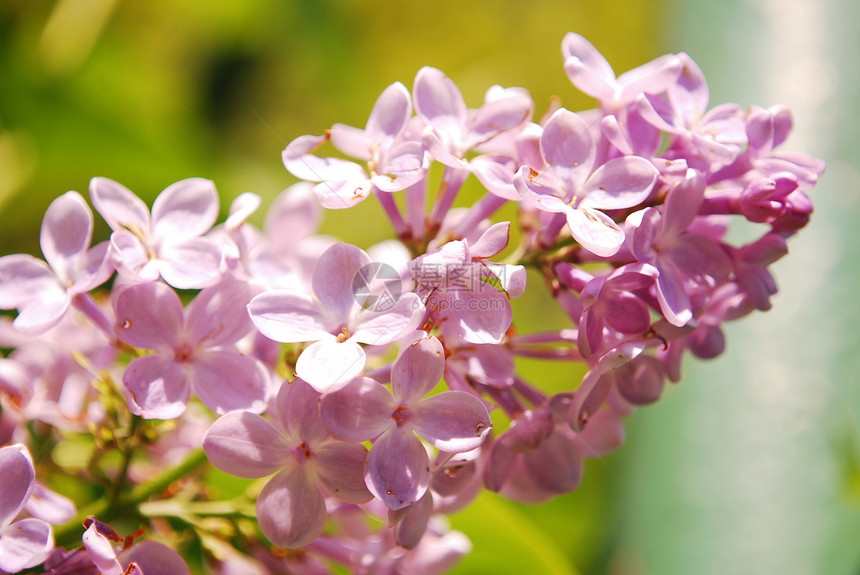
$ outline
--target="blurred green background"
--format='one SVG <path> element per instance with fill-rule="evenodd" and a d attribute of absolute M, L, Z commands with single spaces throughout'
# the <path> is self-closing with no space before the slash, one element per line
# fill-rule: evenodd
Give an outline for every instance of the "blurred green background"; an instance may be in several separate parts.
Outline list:
<path fill-rule="evenodd" d="M 858 88 L 860 9 L 848 0 L 615 1 L 606 3 L 541 0 L 398 2 L 246 0 L 241 2 L 143 0 L 4 0 L 0 5 L 0 254 L 37 251 L 41 215 L 54 197 L 72 188 L 85 194 L 91 176 L 107 176 L 124 184 L 149 203 L 168 184 L 193 175 L 214 179 L 222 197 L 222 214 L 236 195 L 251 190 L 270 200 L 293 180 L 280 163 L 280 150 L 298 134 L 319 134 L 336 121 L 362 127 L 378 94 L 396 79 L 409 86 L 421 65 L 437 66 L 455 80 L 470 106 L 477 106 L 490 84 L 527 87 L 540 115 L 554 95 L 573 111 L 593 106 L 570 85 L 563 71 L 559 44 L 568 30 L 584 34 L 621 73 L 664 53 L 686 51 L 698 62 L 710 82 L 712 103 L 788 104 L 795 113 L 795 132 L 786 147 L 826 159 L 829 169 L 812 195 L 817 207 L 811 226 L 790 244 L 791 255 L 775 267 L 781 289 L 774 309 L 729 326 L 729 352 L 712 363 L 687 362 L 686 380 L 630 419 L 627 444 L 611 458 L 590 462 L 581 490 L 552 503 L 533 507 L 513 505 L 488 495 L 453 522 L 473 539 L 475 552 L 457 568 L 459 573 L 708 574 L 860 574 L 860 308 L 855 295 L 860 266 L 857 226 L 860 174 Z M 385 223 L 372 230 L 362 223 L 380 215 L 373 202 L 364 202 L 357 211 L 327 212 L 323 230 L 365 247 L 390 233 Z"/>

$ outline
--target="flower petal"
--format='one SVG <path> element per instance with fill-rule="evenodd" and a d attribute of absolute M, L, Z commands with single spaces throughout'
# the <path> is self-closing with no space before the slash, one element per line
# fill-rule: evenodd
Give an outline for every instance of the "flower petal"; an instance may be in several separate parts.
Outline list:
<path fill-rule="evenodd" d="M 42 520 L 30 518 L 18 521 L 0 530 L 0 570 L 7 572 L 14 573 L 26 568 L 33 567 L 45 561 L 54 546 L 54 540 L 51 526 Z"/>
<path fill-rule="evenodd" d="M 370 114 L 365 130 L 368 139 L 379 144 L 381 149 L 386 149 L 392 140 L 398 136 L 405 128 L 412 113 L 411 97 L 408 90 L 401 82 L 395 82 L 386 88 L 378 98 Z"/>
<path fill-rule="evenodd" d="M 125 286 L 116 296 L 114 303 L 116 320 L 115 331 L 119 339 L 133 347 L 155 350 L 165 350 L 174 348 L 183 329 L 184 319 L 182 304 L 177 294 L 169 287 L 159 282 L 149 282 Z M 155 309 L 159 313 L 152 313 Z"/>
<path fill-rule="evenodd" d="M 141 239 L 147 238 L 150 231 L 150 216 L 149 209 L 143 201 L 124 186 L 107 178 L 96 177 L 91 180 L 89 188 L 90 198 L 95 208 L 114 232 L 126 229 L 138 234 Z"/>
<path fill-rule="evenodd" d="M 464 126 L 467 120 L 467 109 L 461 93 L 453 81 L 439 70 L 431 67 L 423 67 L 416 75 L 413 90 L 413 100 L 416 113 L 435 128 L 455 140 L 459 140 Z"/>
<path fill-rule="evenodd" d="M 579 207 L 591 207 L 599 209 L 625 209 L 638 205 L 647 199 L 658 176 L 658 171 L 650 161 L 638 156 L 627 156 L 613 159 L 602 165 L 591 174 L 586 183 L 585 197 Z"/>
<path fill-rule="evenodd" d="M 283 437 L 270 423 L 255 413 L 235 411 L 224 415 L 212 424 L 203 439 L 203 448 L 209 461 L 222 471 L 238 477 L 259 478 L 268 476 L 283 468 L 289 460 L 292 450 Z"/>
<path fill-rule="evenodd" d="M 370 258 L 363 250 L 352 245 L 340 242 L 331 246 L 319 259 L 313 273 L 312 282 L 314 293 L 328 315 L 336 323 L 343 323 L 345 328 L 348 321 L 360 307 L 353 293 L 353 283 L 360 268 L 370 263 Z"/>
<path fill-rule="evenodd" d="M 586 208 L 574 209 L 572 208 L 566 211 L 568 225 L 572 235 L 581 245 L 598 256 L 609 257 L 617 253 L 624 241 L 624 232 L 613 220 L 598 210 Z"/>
<path fill-rule="evenodd" d="M 197 352 L 189 366 L 191 373 L 191 382 L 198 396 L 205 405 L 219 414 L 239 409 L 257 412 L 265 411 L 268 400 L 266 374 L 255 359 L 231 350 L 222 349 L 206 352 Z"/>
<path fill-rule="evenodd" d="M 386 387 L 372 379 L 364 377 L 355 379 L 341 389 L 324 395 L 320 401 L 320 413 L 326 428 L 335 438 L 345 441 L 359 442 L 374 439 L 393 425 L 392 415 L 399 406 Z"/>
<path fill-rule="evenodd" d="M 296 364 L 296 374 L 320 393 L 336 390 L 360 374 L 365 365 L 366 359 L 364 351 L 359 344 L 351 340 L 340 342 L 332 337 L 318 341 L 305 349 L 299 357 Z"/>
<path fill-rule="evenodd" d="M 32 300 L 45 290 L 51 290 L 59 287 L 54 271 L 43 261 L 28 254 L 14 254 L 0 257 L 0 309 L 10 309 L 17 308 L 27 301 Z"/>
<path fill-rule="evenodd" d="M 48 208 L 42 222 L 40 238 L 40 245 L 46 260 L 58 276 L 65 282 L 72 280 L 75 274 L 76 259 L 84 256 L 90 245 L 93 228 L 93 216 L 83 197 L 78 192 L 70 191 L 55 199 Z"/>
<path fill-rule="evenodd" d="M 21 443 L 0 448 L 0 469 L 3 479 L 3 488 L 0 492 L 0 526 L 9 524 L 23 507 L 25 503 L 30 496 L 34 486 L 35 472 L 31 457 L 26 448 Z"/>
<path fill-rule="evenodd" d="M 178 243 L 163 244 L 159 251 L 158 271 L 165 282 L 178 289 L 198 289 L 214 283 L 220 276 L 220 271 L 223 255 L 220 245 L 216 240 L 206 237 L 197 237 Z"/>
<path fill-rule="evenodd" d="M 469 451 L 481 445 L 492 426 L 490 415 L 480 399 L 464 391 L 447 391 L 420 401 L 411 408 L 411 421 L 419 435 L 439 450 L 454 453 L 459 453 Z"/>
<path fill-rule="evenodd" d="M 556 111 L 551 117 L 544 128 L 540 143 L 543 155 L 553 174 L 564 182 L 566 187 L 565 192 L 570 191 L 576 192 L 580 185 L 586 181 L 595 161 L 596 149 L 587 124 L 581 117 L 574 113 L 562 108 Z"/>
<path fill-rule="evenodd" d="M 123 382 L 127 388 L 130 411 L 147 419 L 173 419 L 180 416 L 186 409 L 190 393 L 190 386 L 184 371 L 171 357 L 167 358 L 157 354 L 138 357 L 128 365 L 123 374 Z"/>
<path fill-rule="evenodd" d="M 373 345 L 386 345 L 400 338 L 404 334 L 417 329 L 424 315 L 424 307 L 419 298 L 413 293 L 402 294 L 393 307 L 384 311 L 375 311 L 372 307 L 361 311 L 349 327 L 352 334 L 352 339 L 358 342 Z"/>
<path fill-rule="evenodd" d="M 422 398 L 430 392 L 440 381 L 444 372 L 445 362 L 444 349 L 440 341 L 434 336 L 426 335 L 405 346 L 392 366 L 391 377 L 393 395 L 401 406 L 409 404 Z"/>
<path fill-rule="evenodd" d="M 562 45 L 562 54 L 565 59 L 565 71 L 573 84 L 583 92 L 602 101 L 611 100 L 614 94 L 615 74 L 611 66 L 602 54 L 589 42 L 579 34 L 571 32 L 565 36 Z"/>
<path fill-rule="evenodd" d="M 201 347 L 229 346 L 245 336 L 253 327 L 246 307 L 251 298 L 250 288 L 245 282 L 226 279 L 213 286 L 202 290 L 188 306 L 186 310 L 186 324 L 189 336 Z"/>
<path fill-rule="evenodd" d="M 178 243 L 201 236 L 213 226 L 217 218 L 219 209 L 219 198 L 213 182 L 202 178 L 189 178 L 170 185 L 155 200 L 152 209 L 152 237 L 165 242 Z"/>
<path fill-rule="evenodd" d="M 261 529 L 268 539 L 277 546 L 288 549 L 301 547 L 311 542 L 321 534 L 325 526 L 326 516 L 325 500 L 319 487 L 307 474 L 301 465 L 292 465 L 272 478 L 263 489 L 257 500 L 256 509 L 257 519 Z"/>
<path fill-rule="evenodd" d="M 113 543 L 106 537 L 98 531 L 98 524 L 94 520 L 86 530 L 82 538 L 83 546 L 86 550 L 88 557 L 99 571 L 106 575 L 123 575 L 123 569 L 117 558 Z"/>
<path fill-rule="evenodd" d="M 359 504 L 368 502 L 373 498 L 364 481 L 364 469 L 367 457 L 368 451 L 363 445 L 356 443 L 329 442 L 317 448 L 313 452 L 317 462 L 317 477 L 324 487 L 335 497 L 345 502 Z"/>
<path fill-rule="evenodd" d="M 254 297 L 247 306 L 252 322 L 262 334 L 276 341 L 287 343 L 314 341 L 331 336 L 328 330 L 327 319 L 319 303 L 305 295 L 287 291 L 269 291 Z"/>
<path fill-rule="evenodd" d="M 163 544 L 153 541 L 141 541 L 120 553 L 119 558 L 123 564 L 129 564 L 129 570 L 134 563 L 138 571 L 127 571 L 128 575 L 134 575 L 138 574 L 145 575 L 189 575 L 190 571 L 184 560 L 177 552 Z"/>
<path fill-rule="evenodd" d="M 368 455 L 365 471 L 365 481 L 370 491 L 390 509 L 395 510 L 403 508 L 416 502 L 426 493 L 431 476 L 429 469 L 429 457 L 423 444 L 408 428 L 397 428 L 385 433 L 376 440 Z"/>

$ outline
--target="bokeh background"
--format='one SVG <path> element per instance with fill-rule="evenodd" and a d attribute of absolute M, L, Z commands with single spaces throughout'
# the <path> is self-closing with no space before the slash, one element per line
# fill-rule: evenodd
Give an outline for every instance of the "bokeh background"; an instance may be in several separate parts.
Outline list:
<path fill-rule="evenodd" d="M 214 179 L 222 197 L 222 212 L 240 192 L 255 191 L 267 202 L 293 181 L 280 162 L 280 150 L 297 135 L 318 134 L 337 121 L 362 127 L 379 92 L 397 79 L 409 86 L 421 65 L 437 66 L 457 82 L 469 104 L 477 107 L 490 84 L 529 88 L 540 113 L 554 96 L 573 111 L 592 107 L 593 102 L 573 89 L 563 72 L 559 46 L 566 31 L 580 32 L 601 50 L 619 73 L 667 52 L 688 52 L 710 80 L 711 102 L 791 106 L 796 128 L 786 147 L 826 159 L 829 169 L 812 195 L 817 207 L 810 227 L 790 243 L 791 255 L 774 267 L 782 289 L 773 311 L 748 318 L 728 327 L 728 353 L 711 363 L 687 362 L 686 380 L 629 420 L 627 444 L 609 458 L 590 462 L 581 490 L 548 504 L 524 507 L 487 495 L 452 522 L 470 536 L 476 548 L 457 573 L 648 574 L 859 574 L 860 566 L 860 314 L 856 286 L 860 273 L 860 144 L 858 105 L 860 7 L 850 0 L 622 0 L 607 2 L 532 0 L 401 2 L 246 0 L 241 2 L 149 0 L 3 0 L 0 4 L 0 254 L 38 251 L 38 232 L 43 211 L 54 197 L 72 188 L 85 194 L 91 176 L 117 179 L 150 203 L 170 183 L 193 175 Z M 370 200 L 353 212 L 327 212 L 323 230 L 364 247 L 391 233 Z M 380 222 L 373 231 L 360 222 Z"/>

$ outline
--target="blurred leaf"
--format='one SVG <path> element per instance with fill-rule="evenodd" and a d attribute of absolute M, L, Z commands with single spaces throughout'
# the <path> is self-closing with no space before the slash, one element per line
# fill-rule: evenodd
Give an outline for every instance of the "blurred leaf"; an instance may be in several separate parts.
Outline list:
<path fill-rule="evenodd" d="M 574 575 L 578 572 L 568 561 L 565 555 L 551 536 L 513 504 L 492 493 L 484 492 L 466 509 L 451 517 L 452 526 L 468 535 L 473 545 L 472 552 L 464 558 L 451 573 L 459 575 L 491 573 L 495 575 L 538 573 L 545 575 Z"/>

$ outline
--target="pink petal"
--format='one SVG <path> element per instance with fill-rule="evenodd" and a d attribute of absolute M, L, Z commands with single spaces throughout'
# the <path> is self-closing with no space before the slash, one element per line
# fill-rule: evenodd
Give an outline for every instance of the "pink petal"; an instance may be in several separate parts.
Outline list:
<path fill-rule="evenodd" d="M 439 450 L 454 453 L 467 452 L 481 445 L 492 426 L 490 415 L 480 399 L 464 391 L 447 391 L 420 401 L 411 408 L 412 421 L 418 434 Z"/>
<path fill-rule="evenodd" d="M 362 171 L 348 176 L 344 174 L 342 179 L 332 180 L 326 180 L 314 186 L 313 190 L 321 206 L 328 209 L 344 209 L 353 207 L 368 197 L 372 191 L 372 183 Z"/>
<path fill-rule="evenodd" d="M 493 225 L 484 232 L 477 241 L 469 246 L 469 250 L 472 258 L 488 258 L 497 254 L 507 247 L 510 236 L 510 222 L 501 222 Z"/>
<path fill-rule="evenodd" d="M 617 253 L 624 241 L 624 231 L 610 218 L 599 211 L 586 208 L 567 210 L 567 220 L 572 236 L 585 248 L 597 255 L 603 257 L 609 257 Z"/>
<path fill-rule="evenodd" d="M 479 344 L 496 344 L 501 342 L 511 324 L 512 318 L 512 312 L 510 304 L 506 295 L 484 282 L 477 280 L 475 291 L 461 289 L 449 293 L 447 299 L 442 303 L 451 311 L 447 312 L 453 321 L 459 335 L 467 342 Z"/>
<path fill-rule="evenodd" d="M 586 182 L 586 196 L 579 207 L 591 207 L 599 209 L 624 209 L 633 207 L 645 201 L 658 177 L 658 172 L 651 162 L 641 157 L 635 156 L 627 156 L 613 159 L 597 168 Z"/>
<path fill-rule="evenodd" d="M 287 188 L 279 194 L 267 212 L 264 227 L 266 235 L 274 245 L 277 251 L 292 250 L 297 242 L 309 236 L 315 232 L 321 220 L 322 211 L 313 193 L 313 187 L 305 182 L 300 182 Z"/>
<path fill-rule="evenodd" d="M 618 101 L 623 102 L 632 102 L 640 93 L 661 93 L 676 81 L 683 68 L 681 61 L 675 55 L 665 55 L 634 69 L 624 73 L 618 77 L 617 81 L 619 88 Z"/>
<path fill-rule="evenodd" d="M 531 98 L 525 93 L 510 91 L 504 97 L 486 102 L 475 114 L 469 123 L 469 144 L 474 145 L 482 143 L 496 136 L 501 132 L 517 127 L 530 117 L 533 106 Z"/>
<path fill-rule="evenodd" d="M 106 178 L 97 177 L 91 180 L 89 190 L 91 200 L 95 208 L 105 220 L 113 231 L 128 229 L 144 238 L 148 237 L 150 229 L 150 215 L 149 210 L 143 201 L 122 185 Z"/>
<path fill-rule="evenodd" d="M 286 381 L 281 385 L 276 398 L 276 408 L 278 417 L 288 436 L 297 443 L 302 442 L 309 444 L 315 444 L 326 440 L 330 435 L 324 428 L 320 412 L 320 394 L 308 384 L 299 377 L 291 381 Z"/>
<path fill-rule="evenodd" d="M 567 191 L 576 190 L 587 178 L 593 167 L 595 160 L 596 149 L 587 124 L 582 118 L 574 113 L 562 108 L 554 113 L 544 128 L 540 144 L 543 155 L 552 173 L 563 181 Z"/>
<path fill-rule="evenodd" d="M 90 245 L 93 227 L 93 216 L 83 197 L 77 192 L 70 191 L 54 200 L 48 208 L 43 219 L 40 240 L 41 249 L 47 261 L 63 282 L 73 280 L 75 273 L 76 259 L 84 256 Z"/>
<path fill-rule="evenodd" d="M 116 319 L 115 331 L 119 339 L 133 347 L 155 350 L 173 349 L 183 331 L 184 317 L 182 304 L 177 294 L 169 287 L 159 282 L 151 282 L 130 285 L 122 289 L 116 296 L 114 306 Z"/>
<path fill-rule="evenodd" d="M 424 315 L 424 307 L 419 298 L 414 293 L 406 293 L 401 296 L 392 308 L 384 311 L 375 311 L 372 307 L 361 311 L 349 326 L 354 341 L 371 345 L 385 345 L 401 338 L 404 334 L 417 329 Z"/>
<path fill-rule="evenodd" d="M 121 230 L 112 233 L 110 240 L 111 247 L 110 252 L 118 271 L 123 274 L 137 276 L 136 281 L 154 281 L 160 278 L 157 266 L 151 259 L 148 247 L 143 243 L 139 237 L 126 230 Z"/>
<path fill-rule="evenodd" d="M 513 184 L 513 178 L 514 172 L 517 168 L 509 158 L 485 155 L 474 158 L 470 163 L 470 169 L 485 188 L 493 194 L 506 200 L 519 200 L 519 194 Z"/>
<path fill-rule="evenodd" d="M 364 469 L 367 457 L 368 451 L 363 445 L 356 443 L 329 442 L 313 450 L 317 463 L 317 477 L 320 482 L 333 496 L 342 501 L 356 504 L 367 503 L 373 498 L 364 481 Z"/>
<path fill-rule="evenodd" d="M 307 474 L 302 466 L 297 464 L 290 466 L 273 477 L 264 488 L 258 497 L 256 507 L 257 520 L 263 532 L 270 541 L 279 547 L 290 549 L 304 546 L 316 539 L 322 532 L 325 526 L 326 518 L 325 500 L 319 487 Z"/>
<path fill-rule="evenodd" d="M 394 145 L 382 164 L 377 168 L 380 174 L 372 178 L 373 184 L 382 191 L 393 192 L 404 190 L 424 178 L 427 171 L 427 166 L 425 160 L 426 150 L 420 142 L 406 141 Z"/>
<path fill-rule="evenodd" d="M 174 243 L 201 236 L 213 226 L 218 216 L 219 206 L 218 194 L 212 181 L 200 178 L 189 178 L 173 184 L 164 190 L 156 199 L 152 208 L 152 236 L 156 238 Z"/>
<path fill-rule="evenodd" d="M 600 100 L 611 100 L 614 94 L 615 74 L 609 63 L 597 50 L 593 45 L 580 35 L 570 32 L 565 37 L 562 44 L 562 54 L 565 61 L 565 70 L 572 83 L 583 92 Z"/>
<path fill-rule="evenodd" d="M 439 70 L 431 67 L 423 67 L 416 75 L 413 90 L 413 99 L 416 113 L 424 119 L 435 128 L 448 134 L 455 139 L 459 139 L 463 127 L 467 120 L 467 111 L 465 103 L 459 90 L 452 80 Z"/>
<path fill-rule="evenodd" d="M 185 411 L 190 394 L 190 386 L 184 371 L 172 358 L 166 358 L 157 354 L 138 357 L 128 365 L 123 374 L 123 381 L 128 391 L 129 408 L 132 412 L 147 419 L 173 419 L 180 416 Z"/>
<path fill-rule="evenodd" d="M 340 342 L 332 337 L 317 342 L 305 349 L 299 357 L 296 364 L 296 374 L 319 392 L 334 391 L 360 374 L 364 367 L 366 360 L 364 351 L 358 344 L 351 340 Z"/>
<path fill-rule="evenodd" d="M 708 86 L 703 73 L 699 67 L 687 53 L 681 53 L 677 56 L 682 65 L 682 71 L 677 79 L 677 83 L 668 87 L 667 96 L 672 105 L 686 122 L 689 127 L 702 118 L 706 111 L 709 98 Z"/>
<path fill-rule="evenodd" d="M 252 324 L 246 308 L 251 298 L 250 287 L 244 282 L 231 279 L 225 279 L 214 286 L 202 290 L 188 306 L 186 312 L 186 324 L 189 335 L 200 347 L 230 346 L 243 337 L 252 329 Z"/>
<path fill-rule="evenodd" d="M 0 492 L 0 526 L 9 524 L 23 507 L 25 503 L 30 496 L 34 486 L 35 472 L 32 460 L 26 448 L 21 443 L 0 448 L 0 469 L 3 479 L 3 488 Z"/>
<path fill-rule="evenodd" d="M 362 129 L 342 124 L 334 124 L 330 130 L 330 138 L 334 146 L 339 150 L 348 156 L 365 161 L 371 160 L 371 140 L 364 129 Z"/>
<path fill-rule="evenodd" d="M 0 257 L 0 309 L 13 309 L 32 299 L 37 298 L 40 293 L 47 290 L 57 290 L 59 286 L 53 270 L 43 261 L 30 255 L 22 254 L 14 254 Z"/>
<path fill-rule="evenodd" d="M 330 159 L 316 157 L 311 153 L 328 141 L 329 135 L 319 136 L 304 135 L 295 139 L 286 146 L 282 153 L 282 158 L 286 168 L 291 174 L 302 180 L 317 182 L 324 180 L 329 173 Z M 335 163 L 345 162 L 337 159 Z"/>
<path fill-rule="evenodd" d="M 203 439 L 203 448 L 210 462 L 222 471 L 238 477 L 253 478 L 266 477 L 286 466 L 292 454 L 292 449 L 281 434 L 267 421 L 255 413 L 237 411 L 223 415 L 212 424 Z"/>
<path fill-rule="evenodd" d="M 573 437 L 560 433 L 554 433 L 536 450 L 522 454 L 523 466 L 526 473 L 539 489 L 549 494 L 558 494 L 569 493 L 578 487 L 582 477 L 583 467 L 583 460 L 582 455 Z"/>
<path fill-rule="evenodd" d="M 252 322 L 262 334 L 276 341 L 287 343 L 314 341 L 331 336 L 327 323 L 328 319 L 319 303 L 305 295 L 287 291 L 269 291 L 254 297 L 247 306 Z"/>
<path fill-rule="evenodd" d="M 163 244 L 159 251 L 159 262 L 158 269 L 165 282 L 178 289 L 195 289 L 205 287 L 212 284 L 220 278 L 223 255 L 220 245 L 216 240 L 206 237 L 196 237 L 180 243 Z"/>
<path fill-rule="evenodd" d="M 698 170 L 688 169 L 684 181 L 670 189 L 663 208 L 663 221 L 661 237 L 675 237 L 688 229 L 698 214 L 699 209 L 704 199 L 705 187 L 705 178 Z"/>
<path fill-rule="evenodd" d="M 401 82 L 395 82 L 386 88 L 377 100 L 370 114 L 365 130 L 368 139 L 379 144 L 384 149 L 388 147 L 389 143 L 403 131 L 412 113 L 411 98 L 408 90 Z"/>
<path fill-rule="evenodd" d="M 399 405 L 386 387 L 371 378 L 357 378 L 339 390 L 324 395 L 320 402 L 320 413 L 326 428 L 332 436 L 343 441 L 359 442 L 374 439 L 395 424 L 392 416 Z"/>
<path fill-rule="evenodd" d="M 205 405 L 219 414 L 239 409 L 261 413 L 265 410 L 268 398 L 266 375 L 255 359 L 231 350 L 217 350 L 208 352 L 197 352 L 188 366 L 191 371 L 191 382 L 198 396 Z"/>
<path fill-rule="evenodd" d="M 46 486 L 39 482 L 35 482 L 33 491 L 25 506 L 28 513 L 37 518 L 55 525 L 63 523 L 72 519 L 77 511 L 76 507 L 73 501 L 51 490 Z"/>
<path fill-rule="evenodd" d="M 429 459 L 425 447 L 411 431 L 405 429 L 391 429 L 376 440 L 368 455 L 365 471 L 365 481 L 370 491 L 390 509 L 395 510 L 403 508 L 416 502 L 426 493 L 431 476 L 429 469 Z"/>
<path fill-rule="evenodd" d="M 68 290 L 77 293 L 87 292 L 103 284 L 110 278 L 114 271 L 114 265 L 111 260 L 110 247 L 110 243 L 106 241 L 98 244 L 84 254 L 83 258 L 79 262 L 73 279 L 74 283 Z"/>
<path fill-rule="evenodd" d="M 390 512 L 389 516 L 396 514 L 405 513 L 405 517 L 400 518 L 395 528 L 395 540 L 399 546 L 409 550 L 414 549 L 421 541 L 426 530 L 430 518 L 433 512 L 433 499 L 432 495 L 428 490 L 418 502 L 406 508 L 394 512 Z"/>
<path fill-rule="evenodd" d="M 93 564 L 100 572 L 106 575 L 123 575 L 123 568 L 117 559 L 114 544 L 98 531 L 97 523 L 93 522 L 86 530 L 82 538 L 83 546 Z"/>
<path fill-rule="evenodd" d="M 0 530 L 0 570 L 15 573 L 23 569 L 41 564 L 48 556 L 54 545 L 52 527 L 42 520 L 29 518 L 18 521 Z"/>
<path fill-rule="evenodd" d="M 618 391 L 624 399 L 635 405 L 647 405 L 656 401 L 660 398 L 664 385 L 664 368 L 660 360 L 652 356 L 641 355 L 626 365 L 619 368 L 613 373 Z"/>
<path fill-rule="evenodd" d="M 443 375 L 445 364 L 444 348 L 436 337 L 427 335 L 416 340 L 404 347 L 393 364 L 391 372 L 392 391 L 397 401 L 402 405 L 411 403 L 424 397 L 438 384 Z"/>
<path fill-rule="evenodd" d="M 359 306 L 353 292 L 353 286 L 358 270 L 363 266 L 371 263 L 368 255 L 362 250 L 352 245 L 344 243 L 337 243 L 330 247 L 319 259 L 313 273 L 312 282 L 314 294 L 334 323 L 341 323 L 345 326 Z"/>
<path fill-rule="evenodd" d="M 184 560 L 177 552 L 163 544 L 153 541 L 141 541 L 120 553 L 119 557 L 123 564 L 135 565 L 136 571 L 127 571 L 128 575 L 189 575 L 190 571 Z"/>
<path fill-rule="evenodd" d="M 650 314 L 648 306 L 638 296 L 625 292 L 620 292 L 612 295 L 605 308 L 605 319 L 608 325 L 613 329 L 623 334 L 633 335 L 643 333 L 650 327 Z"/>
<path fill-rule="evenodd" d="M 14 328 L 23 333 L 34 334 L 43 333 L 58 323 L 63 317 L 71 302 L 70 294 L 56 285 L 51 289 L 44 289 L 38 294 L 38 298 L 19 305 L 19 313 L 13 323 Z"/>
<path fill-rule="evenodd" d="M 686 291 L 682 277 L 674 268 L 660 265 L 660 274 L 657 280 L 657 295 L 661 310 L 666 319 L 674 326 L 685 326 L 693 317 L 692 306 L 689 296 Z"/>

